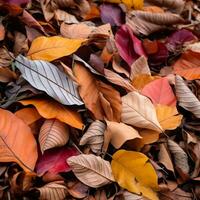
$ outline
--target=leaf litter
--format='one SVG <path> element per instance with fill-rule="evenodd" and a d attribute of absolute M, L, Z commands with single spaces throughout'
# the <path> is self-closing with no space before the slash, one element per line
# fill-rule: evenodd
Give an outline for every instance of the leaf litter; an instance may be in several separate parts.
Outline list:
<path fill-rule="evenodd" d="M 7 200 L 29 199 L 52 200 L 76 199 L 91 200 L 167 200 L 172 199 L 197 200 L 200 196 L 200 139 L 199 135 L 200 127 L 200 55 L 200 2 L 193 0 L 106 0 L 102 1 L 88 0 L 0 0 L 0 139 L 0 199 Z"/>

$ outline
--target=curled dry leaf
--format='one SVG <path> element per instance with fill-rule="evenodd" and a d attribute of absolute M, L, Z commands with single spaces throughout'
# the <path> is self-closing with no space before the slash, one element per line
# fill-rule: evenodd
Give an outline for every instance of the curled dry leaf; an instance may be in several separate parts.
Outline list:
<path fill-rule="evenodd" d="M 182 118 L 183 116 L 179 114 L 175 106 L 158 105 L 156 107 L 156 112 L 158 120 L 163 130 L 172 130 L 177 128 L 181 123 Z"/>
<path fill-rule="evenodd" d="M 177 75 L 175 79 L 175 83 L 176 95 L 178 100 L 178 104 L 185 109 L 191 112 L 198 118 L 200 118 L 200 103 L 196 96 L 195 96 L 189 88 L 185 83 L 183 79 L 178 75 Z"/>
<path fill-rule="evenodd" d="M 199 60 L 200 52 L 194 52 L 190 50 L 184 52 L 179 59 L 175 62 L 173 66 L 174 72 L 176 74 L 182 76 L 186 79 L 188 80 L 192 80 L 199 79 L 200 77 L 200 62 Z"/>
<path fill-rule="evenodd" d="M 33 61 L 29 60 L 21 55 L 20 55 L 16 58 L 15 63 L 16 67 L 21 71 L 23 77 L 34 87 L 38 89 L 46 92 L 51 97 L 65 105 L 82 105 L 83 103 L 81 100 L 77 90 L 77 85 L 54 65 L 48 62 L 37 60 L 38 61 Z"/>
<path fill-rule="evenodd" d="M 62 122 L 56 119 L 47 119 L 42 126 L 40 130 L 39 137 L 40 148 L 42 153 L 46 150 L 50 149 L 51 148 L 63 146 L 68 142 L 69 138 L 69 132 L 68 128 L 65 123 Z"/>
<path fill-rule="evenodd" d="M 67 159 L 67 163 L 69 164 L 72 169 L 72 170 L 78 179 L 85 184 L 91 187 L 97 188 L 107 184 L 113 182 L 114 180 L 111 169 L 110 164 L 108 161 L 104 160 L 100 157 L 92 154 L 88 155 L 83 154 L 76 156 L 74 156 L 72 157 Z"/>
<path fill-rule="evenodd" d="M 155 109 L 153 105 L 150 100 L 146 97 L 136 92 L 130 92 L 122 98 L 122 108 L 121 121 L 124 123 L 134 126 L 142 128 L 145 128 L 153 130 L 160 132 L 162 132 L 162 129 L 159 123 L 157 118 Z"/>
<path fill-rule="evenodd" d="M 67 189 L 63 181 L 54 181 L 56 182 L 51 182 L 43 186 L 44 187 L 36 188 L 36 191 L 37 189 L 40 193 L 40 198 L 38 199 L 43 200 L 64 200 L 66 197 L 67 193 Z"/>
<path fill-rule="evenodd" d="M 42 36 L 35 39 L 32 43 L 27 55 L 28 57 L 29 58 L 33 60 L 39 60 L 52 61 L 57 59 L 71 54 L 75 52 L 82 44 L 82 43 L 86 41 L 85 39 L 70 39 L 64 38 L 59 36 L 47 37 Z"/>
<path fill-rule="evenodd" d="M 23 108 L 21 109 L 16 112 L 15 113 L 16 116 L 21 119 L 27 124 L 30 125 L 32 124 L 41 118 L 41 116 L 35 108 Z"/>
<path fill-rule="evenodd" d="M 35 106 L 40 115 L 46 119 L 51 119 L 55 118 L 73 127 L 80 129 L 82 129 L 83 125 L 80 115 L 76 112 L 64 106 L 53 100 L 49 99 L 44 99 L 33 99 L 18 101 L 24 105 L 31 105 Z"/>
<path fill-rule="evenodd" d="M 184 23 L 184 19 L 179 16 L 179 15 L 168 13 L 153 13 L 142 11 L 131 11 L 127 16 L 126 20 L 126 24 L 129 25 L 129 26 L 135 34 L 139 35 L 141 33 L 144 35 L 148 35 L 152 33 L 160 30 L 165 28 L 169 25 L 179 24 L 180 23 Z"/>
<path fill-rule="evenodd" d="M 124 191 L 123 194 L 124 200 L 148 200 L 148 199 L 140 195 L 137 195 L 127 191 Z"/>
<path fill-rule="evenodd" d="M 104 144 L 103 149 L 106 153 L 109 143 L 110 143 L 117 149 L 119 149 L 126 141 L 137 138 L 141 138 L 141 137 L 136 129 L 132 128 L 132 127 L 127 125 L 123 123 L 119 123 L 115 122 L 106 121 L 107 127 L 106 131 L 104 135 Z"/>
<path fill-rule="evenodd" d="M 171 106 L 176 106 L 176 98 L 170 85 L 167 78 L 164 77 L 153 81 L 144 86 L 141 93 L 146 96 L 150 98 L 152 100 L 153 104 L 159 104 Z"/>
<path fill-rule="evenodd" d="M 115 90 L 112 86 L 106 84 L 100 81 L 97 81 L 91 73 L 85 67 L 80 64 L 76 63 L 73 69 L 75 75 L 77 79 L 77 81 L 79 85 L 79 92 L 86 106 L 93 114 L 96 119 L 103 120 L 105 115 L 105 117 L 109 120 L 114 121 L 120 121 L 121 107 L 121 100 L 119 92 Z"/>
<path fill-rule="evenodd" d="M 148 65 L 147 58 L 144 56 L 139 57 L 134 63 L 133 61 L 133 64 L 131 65 L 130 80 L 132 80 L 133 82 L 134 77 L 141 74 L 151 75 L 150 69 Z"/>
<path fill-rule="evenodd" d="M 8 67 L 0 67 L 0 82 L 7 83 L 7 82 L 11 82 L 15 80 L 16 80 L 17 76 L 15 72 L 11 71 Z"/>
<path fill-rule="evenodd" d="M 188 157 L 184 150 L 175 142 L 171 140 L 168 140 L 168 147 L 170 151 L 174 158 L 174 162 L 176 167 L 177 168 L 181 169 L 184 174 L 188 174 L 190 169 L 189 166 L 188 161 Z"/>
<path fill-rule="evenodd" d="M 89 145 L 89 146 L 93 152 L 98 154 L 101 153 L 102 148 L 104 139 L 104 134 L 106 127 L 105 123 L 102 122 L 98 120 L 97 120 L 93 122 L 92 123 L 89 127 L 87 131 L 85 132 L 80 141 L 80 145 Z"/>
<path fill-rule="evenodd" d="M 58 21 L 63 21 L 65 23 L 71 24 L 75 23 L 74 24 L 79 23 L 79 22 L 76 18 L 75 16 L 70 14 L 65 11 L 58 9 L 54 11 L 55 17 Z M 60 26 L 60 31 L 62 35 L 62 33 L 61 29 L 62 29 Z"/>
<path fill-rule="evenodd" d="M 15 33 L 15 43 L 13 49 L 14 54 L 16 55 L 20 54 L 24 54 L 28 52 L 29 47 L 28 46 L 28 42 L 27 37 L 23 34 L 17 31 Z"/>
<path fill-rule="evenodd" d="M 0 48 L 0 66 L 3 67 L 7 67 L 11 64 L 13 59 L 12 58 L 9 54 L 13 55 L 10 51 L 8 55 L 8 53 L 6 49 L 2 48 Z"/>
<path fill-rule="evenodd" d="M 0 122 L 0 147 L 1 145 L 0 152 L 1 156 L 0 158 L 0 162 L 15 162 L 21 166 L 25 171 L 33 171 L 37 160 L 38 155 L 37 150 L 37 144 L 35 139 L 30 129 L 27 124 L 10 112 L 6 110 L 0 109 L 0 114 L 1 118 Z"/>
<path fill-rule="evenodd" d="M 155 191 L 158 189 L 157 176 L 155 171 L 153 167 L 149 162 L 147 157 L 143 154 L 138 152 L 122 150 L 119 150 L 113 155 L 111 165 L 113 173 L 115 179 L 121 187 L 126 189 L 131 192 L 138 194 L 141 194 L 146 197 L 152 200 L 158 200 L 158 198 Z"/>

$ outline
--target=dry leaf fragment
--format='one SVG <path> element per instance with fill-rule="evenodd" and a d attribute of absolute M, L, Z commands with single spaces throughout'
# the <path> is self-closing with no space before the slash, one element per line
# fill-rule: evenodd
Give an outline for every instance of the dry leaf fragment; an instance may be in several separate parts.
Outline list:
<path fill-rule="evenodd" d="M 148 199 L 140 195 L 137 195 L 127 191 L 124 191 L 123 194 L 124 200 L 148 200 Z"/>
<path fill-rule="evenodd" d="M 178 104 L 185 109 L 191 112 L 198 118 L 200 118 L 200 103 L 196 96 L 195 96 L 189 88 L 185 83 L 183 79 L 178 75 L 176 75 L 175 82 L 176 95 L 178 100 Z"/>
<path fill-rule="evenodd" d="M 15 162 L 21 166 L 25 171 L 33 171 L 37 160 L 38 155 L 37 152 L 37 144 L 35 139 L 30 129 L 27 124 L 10 112 L 6 110 L 0 109 L 0 114 L 1 118 L 0 123 L 0 147 L 1 145 L 0 152 L 1 156 L 0 158 L 0 162 Z"/>
<path fill-rule="evenodd" d="M 0 82 L 6 83 L 9 82 L 13 81 L 17 79 L 17 77 L 16 73 L 12 71 L 7 67 L 0 67 Z"/>
<path fill-rule="evenodd" d="M 98 120 L 97 120 L 93 122 L 92 123 L 86 132 L 85 132 L 80 141 L 80 145 L 86 145 L 86 144 L 90 146 L 91 150 L 95 153 L 100 153 L 102 149 L 104 138 L 104 134 L 106 127 L 105 123 L 102 122 Z"/>
<path fill-rule="evenodd" d="M 183 116 L 179 114 L 175 106 L 171 107 L 173 106 L 160 105 L 157 105 L 156 108 L 156 112 L 158 120 L 163 130 L 172 130 L 177 128 L 181 123 L 182 118 Z"/>
<path fill-rule="evenodd" d="M 54 181 L 56 182 L 51 182 L 47 184 L 40 188 L 36 188 L 38 191 L 39 189 L 40 195 L 40 200 L 64 200 L 67 194 L 67 190 L 66 186 L 65 186 L 63 181 Z"/>
<path fill-rule="evenodd" d="M 75 52 L 82 44 L 82 43 L 86 41 L 85 39 L 70 39 L 64 38 L 59 36 L 47 37 L 42 36 L 35 39 L 32 43 L 27 55 L 28 57 L 29 58 L 33 60 L 39 60 L 52 61 L 59 58 L 69 55 Z"/>
<path fill-rule="evenodd" d="M 80 22 L 76 19 L 76 18 L 75 16 L 70 14 L 65 11 L 58 9 L 54 11 L 55 17 L 58 21 L 64 21 L 62 22 L 70 24 L 73 23 L 75 24 Z M 61 30 L 60 31 L 61 33 Z"/>
<path fill-rule="evenodd" d="M 93 154 L 88 155 L 80 154 L 82 155 L 74 156 L 73 156 L 67 159 L 67 162 L 70 166 L 78 179 L 85 184 L 91 187 L 97 188 L 107 184 L 114 181 L 111 168 L 109 162 L 102 159 L 101 157 L 93 155 Z"/>
<path fill-rule="evenodd" d="M 115 122 L 106 121 L 107 127 L 106 131 L 104 135 L 104 145 L 103 150 L 106 151 L 109 144 L 110 143 L 117 149 L 119 149 L 126 141 L 137 138 L 141 138 L 141 137 L 136 129 L 132 128 L 132 127 L 127 125 L 123 123 L 119 123 Z"/>
<path fill-rule="evenodd" d="M 162 132 L 162 129 L 159 123 L 157 118 L 155 109 L 153 105 L 150 100 L 146 97 L 136 92 L 130 92 L 122 98 L 122 110 L 121 121 L 124 123 L 134 126 L 142 128 L 145 128 L 153 130 L 160 132 Z"/>
<path fill-rule="evenodd" d="M 41 116 L 45 118 L 46 119 L 51 119 L 55 118 L 73 127 L 80 129 L 82 129 L 83 125 L 80 115 L 76 112 L 64 106 L 53 100 L 49 99 L 44 99 L 33 99 L 18 101 L 24 105 L 34 105 Z"/>
<path fill-rule="evenodd" d="M 68 142 L 69 138 L 69 132 L 68 128 L 65 123 L 62 122 L 56 119 L 47 119 L 42 126 L 40 130 L 39 137 L 40 148 L 42 153 L 46 150 L 51 148 L 63 146 Z"/>
<path fill-rule="evenodd" d="M 181 169 L 183 173 L 188 174 L 190 169 L 189 166 L 188 161 L 188 157 L 184 150 L 175 142 L 171 140 L 168 140 L 168 145 L 169 149 L 172 154 L 174 158 L 175 165 L 176 167 Z"/>
<path fill-rule="evenodd" d="M 143 0 L 105 0 L 106 2 L 113 3 L 124 3 L 128 8 L 141 9 L 143 6 Z"/>
<path fill-rule="evenodd" d="M 131 192 L 138 194 L 141 194 L 146 197 L 152 200 L 158 200 L 158 198 L 155 191 L 156 190 L 158 189 L 157 176 L 155 171 L 153 167 L 148 161 L 148 157 L 141 153 L 132 151 L 119 150 L 113 155 L 111 165 L 113 173 L 115 179 L 121 187 L 126 189 Z"/>

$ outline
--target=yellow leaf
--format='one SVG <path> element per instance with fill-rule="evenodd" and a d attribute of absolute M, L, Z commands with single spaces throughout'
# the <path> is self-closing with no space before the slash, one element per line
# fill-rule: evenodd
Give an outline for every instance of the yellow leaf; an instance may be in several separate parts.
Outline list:
<path fill-rule="evenodd" d="M 84 42 L 88 40 L 84 39 L 69 39 L 58 36 L 48 37 L 43 36 L 37 38 L 32 42 L 31 46 L 27 55 L 28 58 L 34 60 L 39 60 L 52 61 L 61 57 L 70 55 L 76 51 L 82 44 Z"/>
<path fill-rule="evenodd" d="M 23 100 L 19 101 L 21 104 L 26 105 L 34 105 L 41 116 L 47 119 L 51 119 L 55 118 L 73 127 L 80 129 L 82 129 L 83 126 L 80 115 L 76 112 L 72 110 L 53 100 L 47 99 L 30 99 L 28 100 Z"/>
<path fill-rule="evenodd" d="M 115 179 L 121 187 L 126 189 L 131 192 L 138 194 L 142 193 L 142 195 L 152 200 L 158 200 L 158 198 L 155 191 L 158 190 L 157 175 L 153 167 L 148 161 L 148 157 L 147 157 L 143 154 L 138 152 L 122 150 L 118 150 L 113 156 L 113 159 L 111 163 L 112 172 L 114 176 Z"/>
<path fill-rule="evenodd" d="M 144 86 L 153 81 L 160 78 L 159 76 L 153 76 L 146 74 L 139 74 L 141 75 L 136 75 L 133 80 L 132 83 L 132 84 L 136 89 L 141 90 L 145 87 Z"/>
<path fill-rule="evenodd" d="M 127 7 L 137 9 L 142 9 L 143 5 L 143 0 L 105 0 L 106 2 L 115 3 L 124 3 Z"/>
<path fill-rule="evenodd" d="M 171 107 L 173 106 L 160 105 L 157 105 L 156 108 L 156 112 L 158 120 L 161 126 L 164 130 L 172 130 L 177 128 L 180 124 L 182 119 L 182 115 L 179 114 L 175 106 Z"/>

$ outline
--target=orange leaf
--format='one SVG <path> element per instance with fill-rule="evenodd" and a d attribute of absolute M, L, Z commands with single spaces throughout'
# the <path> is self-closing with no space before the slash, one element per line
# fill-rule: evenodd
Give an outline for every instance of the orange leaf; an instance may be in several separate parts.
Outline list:
<path fill-rule="evenodd" d="M 188 80 L 192 80 L 199 79 L 200 77 L 200 61 L 199 56 L 200 58 L 200 53 L 191 51 L 192 50 L 189 50 L 182 54 L 182 55 L 175 63 L 173 66 L 174 70 L 174 73 L 179 75 L 183 77 Z"/>
<path fill-rule="evenodd" d="M 144 6 L 142 10 L 147 12 L 156 13 L 164 13 L 164 11 L 161 7 L 155 6 L 145 6 L 145 8 Z"/>
<path fill-rule="evenodd" d="M 176 105 L 176 98 L 169 83 L 167 78 L 160 78 L 162 79 L 155 80 L 146 85 L 142 90 L 142 94 L 150 98 L 154 104 L 159 104 L 172 106 Z"/>
<path fill-rule="evenodd" d="M 64 106 L 53 100 L 49 99 L 28 99 L 30 100 L 26 100 L 18 101 L 24 105 L 34 105 L 41 116 L 47 119 L 51 119 L 55 118 L 73 127 L 80 129 L 82 129 L 83 125 L 80 115 L 76 112 Z"/>
<path fill-rule="evenodd" d="M 15 113 L 16 116 L 21 119 L 27 124 L 30 125 L 35 122 L 41 118 L 41 116 L 35 108 L 24 108 L 20 110 L 19 110 L 16 112 Z"/>
<path fill-rule="evenodd" d="M 37 144 L 33 135 L 30 128 L 23 121 L 17 117 L 12 113 L 6 110 L 0 109 L 0 114 L 1 118 L 0 123 L 0 147 L 1 145 L 0 152 L 0 162 L 15 162 L 19 164 L 25 171 L 31 171 L 34 169 L 36 161 L 38 156 L 37 151 Z"/>

